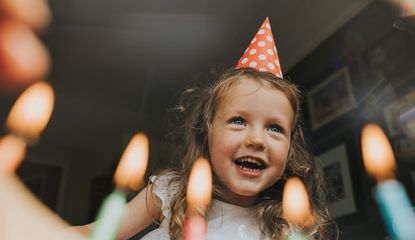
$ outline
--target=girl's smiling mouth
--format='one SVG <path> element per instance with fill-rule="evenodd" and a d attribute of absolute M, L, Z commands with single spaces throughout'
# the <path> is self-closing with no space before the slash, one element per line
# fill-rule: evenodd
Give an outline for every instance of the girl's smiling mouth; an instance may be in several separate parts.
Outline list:
<path fill-rule="evenodd" d="M 267 165 L 263 159 L 247 156 L 245 157 L 242 157 L 235 160 L 234 162 L 238 167 L 238 168 L 242 173 L 247 174 L 250 176 L 259 176 L 261 173 L 263 169 L 267 168 Z"/>

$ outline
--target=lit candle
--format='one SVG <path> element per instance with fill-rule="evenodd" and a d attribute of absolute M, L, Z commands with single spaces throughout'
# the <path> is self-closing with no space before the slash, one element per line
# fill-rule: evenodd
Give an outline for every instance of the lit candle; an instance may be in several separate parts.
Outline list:
<path fill-rule="evenodd" d="M 404 0 L 402 8 L 402 16 L 404 17 L 413 15 L 415 12 L 415 7 L 414 0 Z"/>
<path fill-rule="evenodd" d="M 128 145 L 121 159 L 114 176 L 114 180 L 116 188 L 104 201 L 102 206 L 98 214 L 97 221 L 94 223 L 90 239 L 95 240 L 115 239 L 120 224 L 125 210 L 127 190 L 130 189 L 138 190 L 143 184 L 145 171 L 147 167 L 148 153 L 148 138 L 143 134 L 136 134 Z"/>
<path fill-rule="evenodd" d="M 11 109 L 6 121 L 6 126 L 12 133 L 0 139 L 0 172 L 13 174 L 24 158 L 26 154 L 26 145 L 35 141 L 50 119 L 54 103 L 54 95 L 53 90 L 47 83 L 41 82 L 33 85 L 23 92 Z"/>
<path fill-rule="evenodd" d="M 288 234 L 287 239 L 292 240 L 305 240 L 307 239 L 303 234 L 300 229 L 310 225 L 312 222 L 312 215 L 308 195 L 303 183 L 298 177 L 293 177 L 288 179 L 285 185 L 283 193 L 283 203 L 282 205 L 284 218 L 293 226 Z"/>
<path fill-rule="evenodd" d="M 37 138 L 46 125 L 51 115 L 53 104 L 53 92 L 51 87 L 45 83 L 37 83 L 27 89 L 18 99 L 12 108 L 7 120 L 7 125 L 13 133 L 0 138 L 0 145 L 0 239 L 10 240 L 19 239 L 43 239 L 47 240 L 58 239 L 64 240 L 68 239 L 84 239 L 80 234 L 70 229 L 64 231 L 69 225 L 42 203 L 32 194 L 28 190 L 14 174 L 16 170 L 25 156 L 27 141 L 32 142 Z"/>
<path fill-rule="evenodd" d="M 189 179 L 186 196 L 187 205 L 188 207 L 187 212 L 187 216 L 184 227 L 184 240 L 204 240 L 206 236 L 207 232 L 207 223 L 204 217 L 206 209 L 210 203 L 211 199 L 212 189 L 212 175 L 210 165 L 208 159 L 200 158 L 193 164 Z"/>
<path fill-rule="evenodd" d="M 368 174 L 372 175 L 378 182 L 374 190 L 374 197 L 378 204 L 384 220 L 387 230 L 393 239 L 407 240 L 415 239 L 415 216 L 409 199 L 402 184 L 396 180 L 394 175 L 395 167 L 395 161 L 393 152 L 386 136 L 380 127 L 375 124 L 367 124 L 362 131 L 362 149 L 364 164 Z"/>
<path fill-rule="evenodd" d="M 54 102 L 54 93 L 52 87 L 48 84 L 44 82 L 39 82 L 34 84 L 22 93 L 22 94 L 17 100 L 10 112 L 6 121 L 6 128 L 15 135 L 20 137 L 28 143 L 32 143 L 36 141 L 48 122 L 52 113 Z"/>

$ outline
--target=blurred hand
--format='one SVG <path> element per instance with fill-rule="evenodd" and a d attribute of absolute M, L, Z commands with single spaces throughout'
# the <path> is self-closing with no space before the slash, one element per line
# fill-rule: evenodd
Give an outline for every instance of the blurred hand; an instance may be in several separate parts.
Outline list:
<path fill-rule="evenodd" d="M 50 23 L 51 15 L 46 0 L 0 0 L 0 92 L 16 91 L 25 87 L 35 81 L 42 80 L 48 73 L 50 63 L 48 51 L 36 35 L 37 32 L 45 28 Z"/>

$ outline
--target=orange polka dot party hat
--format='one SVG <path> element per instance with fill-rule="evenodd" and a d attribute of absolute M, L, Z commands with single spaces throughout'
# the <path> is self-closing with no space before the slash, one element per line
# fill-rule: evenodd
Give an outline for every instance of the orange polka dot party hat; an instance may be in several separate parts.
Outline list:
<path fill-rule="evenodd" d="M 271 73 L 280 78 L 283 78 L 282 72 L 279 60 L 278 54 L 270 25 L 269 18 L 267 17 L 248 47 L 238 62 L 235 68 L 252 68 L 257 70 Z"/>

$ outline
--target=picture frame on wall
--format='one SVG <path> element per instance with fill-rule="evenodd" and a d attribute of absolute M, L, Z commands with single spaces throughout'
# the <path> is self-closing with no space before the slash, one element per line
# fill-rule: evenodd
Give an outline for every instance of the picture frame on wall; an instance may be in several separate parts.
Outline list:
<path fill-rule="evenodd" d="M 311 126 L 312 130 L 316 130 L 354 108 L 355 108 L 356 104 L 355 98 L 352 89 L 349 70 L 347 66 L 340 69 L 312 88 L 309 92 L 307 96 L 308 110 L 309 108 Z"/>
<path fill-rule="evenodd" d="M 401 32 L 399 31 L 391 31 L 380 39 L 370 47 L 368 49 L 363 55 L 367 63 L 368 74 L 360 81 L 367 82 L 366 85 L 375 85 L 380 82 L 386 81 L 392 84 L 395 92 L 399 95 L 405 94 L 413 80 L 412 76 L 414 71 L 413 67 L 415 63 L 415 59 L 413 53 L 415 49 L 411 39 Z M 369 90 L 367 87 L 361 86 L 362 91 L 365 92 Z"/>
<path fill-rule="evenodd" d="M 390 103 L 384 107 L 383 111 L 385 120 L 389 135 L 394 136 L 401 134 L 399 133 L 407 134 L 411 136 L 415 131 L 415 90 L 411 90 L 404 96 L 397 100 Z"/>
<path fill-rule="evenodd" d="M 327 186 L 329 203 L 328 208 L 333 217 L 336 218 L 353 213 L 357 211 L 351 178 L 351 175 L 349 167 L 349 161 L 347 153 L 347 148 L 345 143 L 342 143 L 320 154 L 319 157 L 322 163 L 323 171 Z"/>

